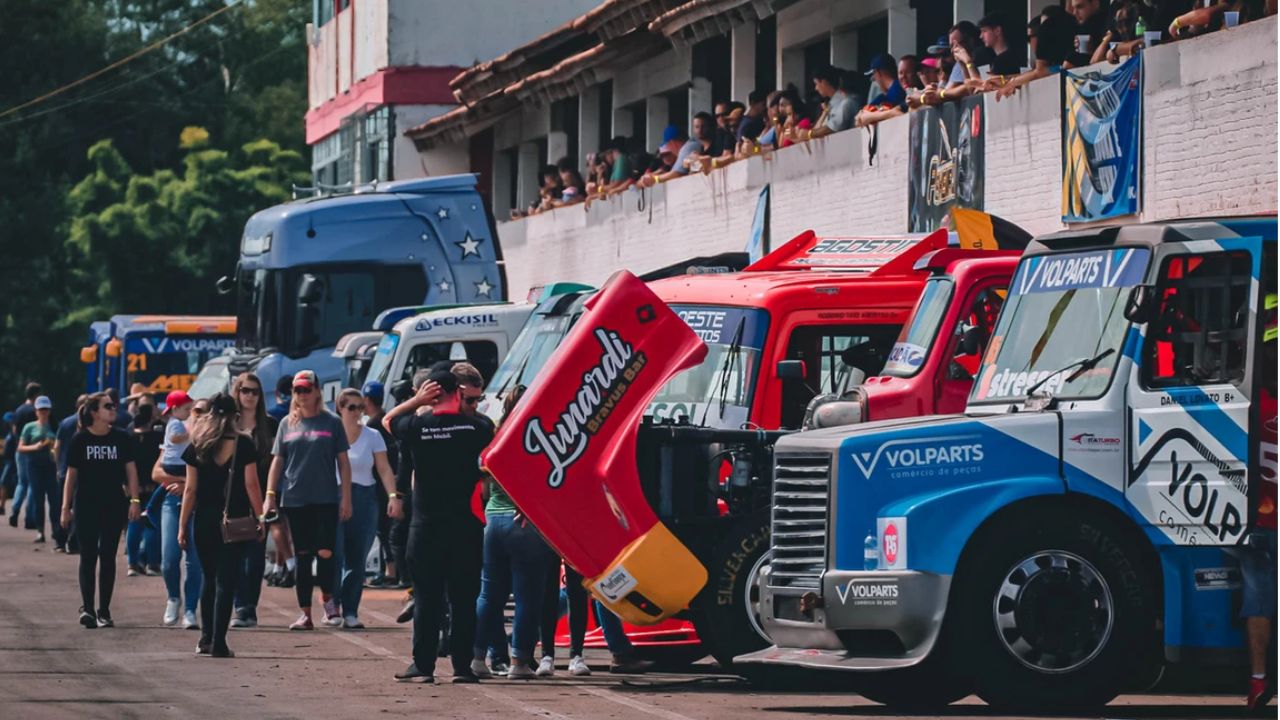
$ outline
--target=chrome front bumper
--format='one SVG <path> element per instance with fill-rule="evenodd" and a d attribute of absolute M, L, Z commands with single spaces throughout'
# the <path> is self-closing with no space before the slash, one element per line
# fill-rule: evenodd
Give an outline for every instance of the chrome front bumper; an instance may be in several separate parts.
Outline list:
<path fill-rule="evenodd" d="M 826 571 L 821 578 L 821 606 L 801 613 L 799 600 L 811 590 L 771 586 L 769 568 L 765 567 L 761 579 L 761 616 L 764 627 L 775 647 L 735 658 L 735 662 L 789 665 L 816 668 L 870 671 L 907 667 L 920 663 L 932 650 L 941 627 L 952 577 L 911 571 Z"/>

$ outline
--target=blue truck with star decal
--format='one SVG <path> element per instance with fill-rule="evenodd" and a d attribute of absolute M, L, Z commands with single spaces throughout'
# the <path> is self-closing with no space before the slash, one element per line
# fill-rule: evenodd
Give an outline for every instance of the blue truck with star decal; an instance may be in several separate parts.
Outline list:
<path fill-rule="evenodd" d="M 270 389 L 279 378 L 305 368 L 316 372 L 328 403 L 335 398 L 344 378 L 344 361 L 331 355 L 335 344 L 348 333 L 370 329 L 379 313 L 393 307 L 479 304 L 506 301 L 507 291 L 497 230 L 478 190 L 476 175 L 468 174 L 381 183 L 348 193 L 292 201 L 256 213 L 247 221 L 234 274 L 219 281 L 220 290 L 236 293 L 238 350 L 227 360 L 231 374 L 252 369 Z"/>
<path fill-rule="evenodd" d="M 1123 691 L 1148 685 L 1170 666 L 1244 665 L 1240 559 L 1257 550 L 1276 526 L 1276 218 L 1271 216 L 1142 224 L 1064 231 L 1035 239 L 1021 258 L 963 414 L 883 421 L 800 432 L 780 439 L 775 447 L 771 557 L 760 578 L 760 613 L 773 647 L 735 659 L 748 668 L 792 667 L 845 671 L 866 697 L 901 707 L 941 706 L 974 692 L 993 706 L 1040 709 L 1103 705 Z"/>

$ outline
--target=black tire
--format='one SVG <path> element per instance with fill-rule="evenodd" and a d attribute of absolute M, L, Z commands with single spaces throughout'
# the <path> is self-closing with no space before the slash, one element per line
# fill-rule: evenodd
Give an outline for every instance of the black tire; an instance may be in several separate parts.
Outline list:
<path fill-rule="evenodd" d="M 755 628 L 759 621 L 753 618 L 757 610 L 748 599 L 748 583 L 770 546 L 770 522 L 767 514 L 754 514 L 737 521 L 716 546 L 707 564 L 708 583 L 699 599 L 699 607 L 694 620 L 695 628 L 707 654 L 711 654 L 722 668 L 732 668 L 734 657 L 768 647 L 770 642 Z M 758 593 L 752 595 L 758 603 Z"/>
<path fill-rule="evenodd" d="M 1076 710 L 1103 706 L 1135 680 L 1155 639 L 1158 593 L 1137 541 L 1109 519 L 1079 508 L 1061 507 L 1046 512 L 1032 507 L 1027 512 L 1009 515 L 979 533 L 958 568 L 946 625 L 953 671 L 971 673 L 976 693 L 991 706 L 1009 709 Z"/>

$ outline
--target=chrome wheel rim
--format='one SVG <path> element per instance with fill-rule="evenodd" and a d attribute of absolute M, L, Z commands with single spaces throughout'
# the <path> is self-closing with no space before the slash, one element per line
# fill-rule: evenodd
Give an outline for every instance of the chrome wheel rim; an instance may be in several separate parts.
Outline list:
<path fill-rule="evenodd" d="M 765 551 L 752 567 L 747 577 L 744 590 L 744 607 L 747 611 L 748 620 L 752 628 L 764 642 L 772 642 L 763 627 L 761 615 L 761 570 L 768 562 L 771 555 L 771 551 Z"/>
<path fill-rule="evenodd" d="M 1114 625 L 1114 600 L 1105 579 L 1095 566 L 1080 556 L 1061 550 L 1045 550 L 1036 552 L 1015 564 L 1005 575 L 996 593 L 992 607 L 996 632 L 1004 648 L 1025 667 L 1041 673 L 1056 674 L 1076 671 L 1096 658 L 1107 644 Z"/>

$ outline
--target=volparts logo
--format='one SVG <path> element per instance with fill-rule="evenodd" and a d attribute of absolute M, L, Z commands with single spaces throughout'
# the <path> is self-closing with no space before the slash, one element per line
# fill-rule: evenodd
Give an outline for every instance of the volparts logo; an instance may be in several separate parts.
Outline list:
<path fill-rule="evenodd" d="M 912 470 L 935 474 L 939 471 L 971 466 L 984 460 L 985 455 L 980 435 L 960 435 L 954 436 L 890 440 L 882 444 L 873 451 L 854 452 L 851 457 L 866 479 L 870 479 L 882 461 L 886 462 L 890 471 Z"/>

